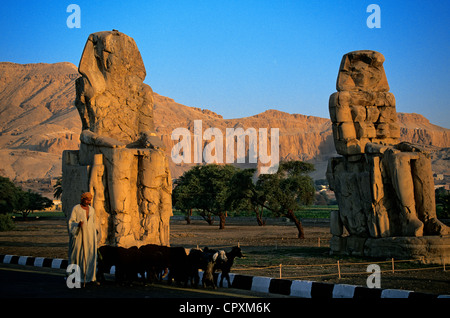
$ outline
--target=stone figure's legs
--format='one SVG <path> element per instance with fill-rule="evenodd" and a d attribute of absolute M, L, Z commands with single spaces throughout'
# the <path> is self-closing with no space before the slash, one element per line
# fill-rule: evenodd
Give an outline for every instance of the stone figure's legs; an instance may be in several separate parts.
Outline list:
<path fill-rule="evenodd" d="M 139 218 L 137 204 L 137 160 L 135 156 L 135 151 L 126 148 L 120 149 L 111 148 L 111 154 L 105 154 L 107 167 L 108 186 L 110 199 L 111 210 L 115 231 L 115 243 L 119 246 L 127 247 L 136 245 L 136 242 L 139 238 L 139 233 L 135 233 L 132 229 L 136 228 L 135 222 L 139 223 Z"/>
<path fill-rule="evenodd" d="M 161 245 L 169 246 L 169 223 L 171 214 L 171 182 L 168 170 L 168 163 L 163 153 L 157 150 L 152 150 L 148 149 L 144 151 L 140 149 L 139 172 L 138 178 L 139 186 L 139 205 L 140 213 L 146 232 L 143 239 L 151 240 L 156 242 Z M 155 233 L 159 233 L 159 236 L 155 237 Z"/>
<path fill-rule="evenodd" d="M 412 173 L 414 185 L 416 208 L 418 216 L 425 223 L 424 232 L 428 235 L 446 235 L 448 232 L 448 227 L 437 219 L 436 211 L 435 196 L 434 181 L 432 175 L 431 161 L 424 153 L 419 153 L 418 159 L 412 162 Z"/>
<path fill-rule="evenodd" d="M 93 194 L 93 200 L 92 205 L 95 210 L 97 230 L 98 230 L 98 241 L 100 246 L 105 244 L 107 240 L 108 236 L 108 227 L 109 219 L 108 214 L 105 209 L 105 181 L 103 177 L 104 176 L 105 168 L 103 164 L 103 154 L 96 154 L 94 157 L 94 162 L 90 170 L 90 174 L 89 187 L 91 194 Z"/>
<path fill-rule="evenodd" d="M 414 186 L 412 174 L 411 161 L 413 159 L 417 159 L 417 154 L 406 152 L 400 152 L 394 153 L 392 150 L 385 153 L 391 157 L 390 164 L 390 170 L 392 183 L 397 195 L 398 200 L 400 204 L 400 210 L 403 227 L 402 228 L 402 234 L 405 236 L 423 236 L 423 224 L 417 217 L 414 193 Z"/>
<path fill-rule="evenodd" d="M 369 162 L 372 169 L 370 173 L 371 177 L 371 188 L 372 198 L 373 214 L 369 216 L 369 231 L 372 237 L 386 237 L 390 236 L 391 232 L 388 212 L 384 203 L 385 189 L 383 184 L 383 180 L 381 168 L 381 161 L 380 157 L 369 154 L 367 154 L 366 157 Z"/>

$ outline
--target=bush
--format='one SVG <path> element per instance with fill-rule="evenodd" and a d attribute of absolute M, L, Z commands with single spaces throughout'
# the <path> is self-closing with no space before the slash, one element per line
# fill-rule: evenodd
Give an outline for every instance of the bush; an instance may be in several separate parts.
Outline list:
<path fill-rule="evenodd" d="M 11 217 L 11 215 L 7 214 L 0 214 L 0 231 L 6 231 L 13 230 L 15 227 L 15 225 Z"/>
<path fill-rule="evenodd" d="M 436 209 L 437 217 L 442 219 L 446 219 L 450 218 L 450 191 L 440 188 L 435 191 L 436 201 Z"/>

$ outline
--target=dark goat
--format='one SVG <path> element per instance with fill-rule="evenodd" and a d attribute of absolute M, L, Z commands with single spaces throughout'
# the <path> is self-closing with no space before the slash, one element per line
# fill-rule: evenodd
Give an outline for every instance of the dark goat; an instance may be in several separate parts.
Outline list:
<path fill-rule="evenodd" d="M 116 268 L 115 273 L 116 281 L 120 283 L 131 283 L 134 281 L 138 280 L 138 273 L 144 278 L 144 272 L 141 263 L 141 254 L 136 246 L 128 248 L 111 246 L 103 246 L 98 249 L 99 253 L 97 275 L 100 281 L 104 279 L 104 273 L 108 273 L 113 265 Z"/>
<path fill-rule="evenodd" d="M 108 246 L 106 245 L 99 248 L 98 249 L 98 253 L 97 276 L 97 280 L 102 281 L 100 282 L 105 281 L 104 273 L 110 273 L 112 266 L 117 266 L 117 259 L 118 261 L 117 252 L 117 248 L 112 246 Z"/>
<path fill-rule="evenodd" d="M 222 270 L 222 275 L 220 285 L 221 287 L 225 276 L 230 286 L 229 273 L 235 257 L 243 257 L 239 247 L 234 247 L 231 252 L 227 253 L 222 250 L 219 251 L 206 248 L 202 251 L 198 249 L 191 249 L 189 255 L 186 254 L 186 250 L 182 247 L 169 247 L 152 244 L 148 244 L 138 248 L 134 246 L 129 248 L 106 246 L 99 247 L 98 270 L 97 275 L 99 280 L 104 280 L 104 273 L 109 273 L 112 266 L 116 266 L 116 281 L 130 283 L 138 279 L 138 274 L 140 274 L 144 283 L 159 280 L 168 273 L 168 283 L 171 284 L 173 280 L 178 284 L 184 283 L 186 287 L 189 282 L 193 288 L 199 285 L 199 269 L 203 269 L 202 286 L 204 287 L 211 286 L 216 289 L 215 275 L 214 274 L 216 270 Z"/>
<path fill-rule="evenodd" d="M 156 280 L 161 280 L 167 274 L 170 263 L 170 247 L 153 244 L 148 244 L 140 247 L 142 265 L 144 270 L 146 274 L 146 281 L 151 283 Z"/>
<path fill-rule="evenodd" d="M 186 251 L 183 247 L 170 247 L 170 252 L 169 259 L 170 261 L 169 266 L 168 283 L 170 284 L 172 283 L 172 279 L 178 284 L 184 283 L 186 286 L 188 281 L 188 268 L 186 267 L 188 262 L 188 257 Z"/>
<path fill-rule="evenodd" d="M 225 277 L 226 279 L 230 288 L 230 285 L 231 287 L 229 274 L 235 258 L 238 257 L 240 258 L 245 256 L 242 253 L 241 248 L 237 246 L 234 246 L 230 252 L 226 252 L 226 258 L 224 261 L 222 257 L 218 262 L 217 260 L 213 271 L 220 270 L 222 273 L 220 281 L 220 287 L 223 287 L 223 281 Z"/>
<path fill-rule="evenodd" d="M 138 280 L 137 274 L 139 273 L 143 279 L 145 274 L 143 270 L 141 258 L 141 254 L 139 249 L 135 246 L 129 248 L 117 247 L 118 264 L 116 266 L 116 271 L 115 275 L 118 282 L 126 283 L 130 284 L 134 281 Z"/>
<path fill-rule="evenodd" d="M 188 280 L 190 281 L 191 287 L 197 287 L 199 284 L 199 276 L 198 272 L 200 268 L 201 270 L 203 266 L 203 253 L 204 252 L 199 249 L 191 249 L 187 257 L 188 263 L 187 262 Z"/>

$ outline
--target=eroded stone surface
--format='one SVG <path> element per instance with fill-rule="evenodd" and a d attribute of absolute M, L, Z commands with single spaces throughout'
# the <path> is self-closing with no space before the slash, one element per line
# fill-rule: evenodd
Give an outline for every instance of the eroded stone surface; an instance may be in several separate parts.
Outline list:
<path fill-rule="evenodd" d="M 97 212 L 97 224 L 100 234 L 100 244 L 116 245 L 126 247 L 153 244 L 169 245 L 169 221 L 172 214 L 171 194 L 172 188 L 168 159 L 164 154 L 161 139 L 155 134 L 153 119 L 153 94 L 149 85 L 143 83 L 146 73 L 140 53 L 133 38 L 117 31 L 106 31 L 92 34 L 88 37 L 80 62 L 79 71 L 82 76 L 76 82 L 77 93 L 76 105 L 82 120 L 82 127 L 80 151 L 65 153 L 63 163 L 63 208 L 66 214 L 70 213 L 71 206 L 77 203 L 77 196 L 80 191 L 90 191 L 93 195 L 93 205 Z"/>
<path fill-rule="evenodd" d="M 331 229 L 334 236 L 332 252 L 341 249 L 346 252 L 369 255 L 372 247 L 374 256 L 381 254 L 379 244 L 367 244 L 369 238 L 417 237 L 432 235 L 449 235 L 448 227 L 437 219 L 431 163 L 428 153 L 418 145 L 398 141 L 400 134 L 395 107 L 395 96 L 390 92 L 383 66 L 384 58 L 382 54 L 374 51 L 354 51 L 343 56 L 337 80 L 337 92 L 330 95 L 329 108 L 335 146 L 341 157 L 330 158 L 326 175 L 331 189 L 335 192 L 339 209 L 331 219 Z M 342 239 L 344 231 L 340 230 L 341 225 L 350 233 L 347 239 Z"/>

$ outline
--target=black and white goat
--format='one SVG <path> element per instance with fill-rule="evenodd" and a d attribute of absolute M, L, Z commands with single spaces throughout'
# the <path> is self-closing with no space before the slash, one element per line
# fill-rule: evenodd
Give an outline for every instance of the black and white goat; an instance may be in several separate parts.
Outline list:
<path fill-rule="evenodd" d="M 233 266 L 234 260 L 237 257 L 241 258 L 245 256 L 242 253 L 241 248 L 238 246 L 234 246 L 230 252 L 226 252 L 226 257 L 224 258 L 220 258 L 215 264 L 214 271 L 219 270 L 222 272 L 221 278 L 219 287 L 223 287 L 223 281 L 225 277 L 226 279 L 229 287 L 231 286 L 229 274 L 232 266 Z"/>

